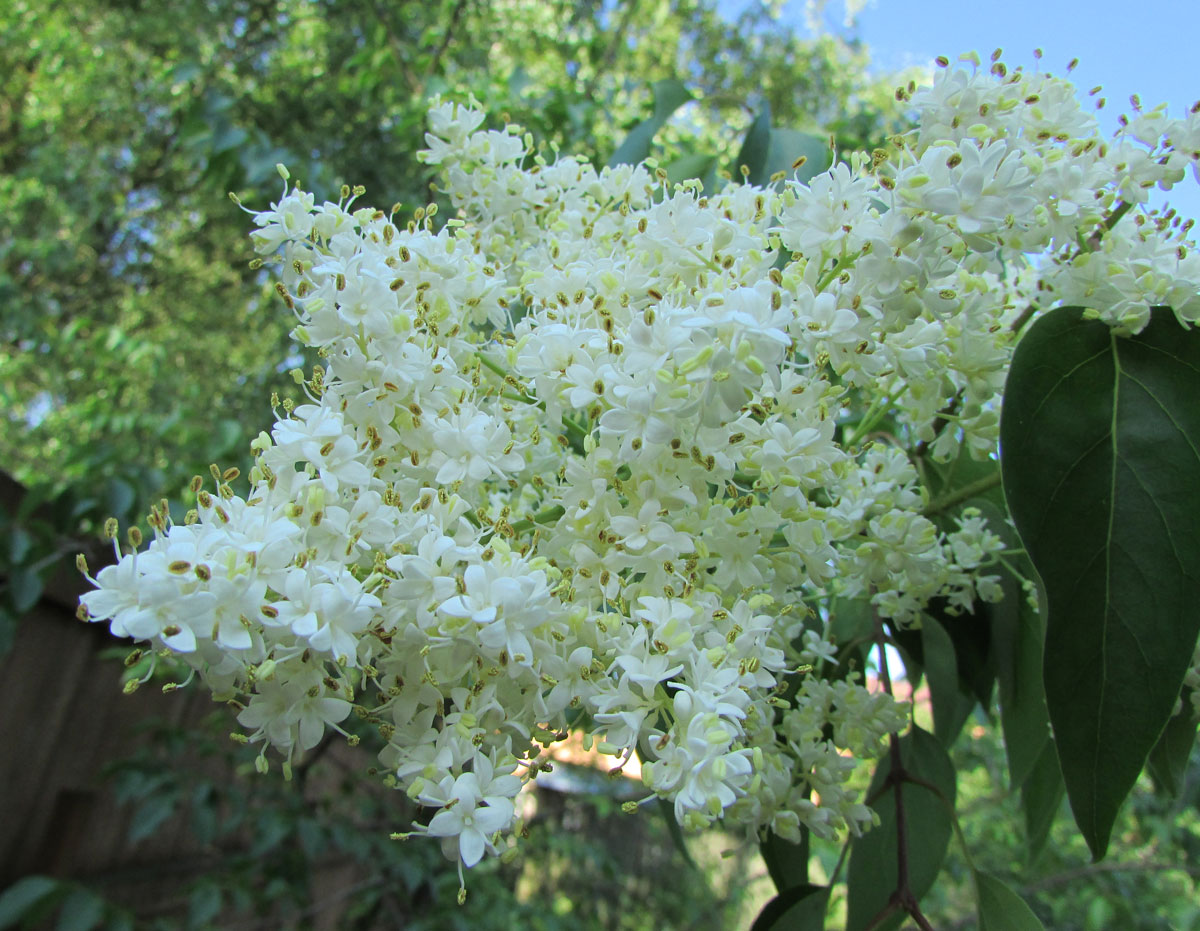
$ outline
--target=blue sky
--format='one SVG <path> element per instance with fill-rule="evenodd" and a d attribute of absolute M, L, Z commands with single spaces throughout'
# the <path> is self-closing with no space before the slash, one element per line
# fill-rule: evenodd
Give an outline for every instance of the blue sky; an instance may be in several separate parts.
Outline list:
<path fill-rule="evenodd" d="M 1100 84 L 1109 103 L 1099 116 L 1102 129 L 1108 134 L 1115 130 L 1117 114 L 1129 111 L 1129 95 L 1138 92 L 1145 107 L 1166 102 L 1172 115 L 1182 115 L 1200 96 L 1200 0 L 1139 0 L 1133 3 L 1101 0 L 875 0 L 859 14 L 857 27 L 848 33 L 864 40 L 877 67 L 886 71 L 910 65 L 928 65 L 937 54 L 954 59 L 962 52 L 976 50 L 985 58 L 997 47 L 1004 49 L 1003 61 L 1010 66 L 1034 67 L 1033 48 L 1043 49 L 1042 68 L 1061 75 L 1072 57 L 1081 61 L 1071 77 L 1082 94 Z M 1183 215 L 1200 219 L 1200 189 L 1191 176 L 1164 198 Z M 785 5 L 785 19 L 803 31 L 803 2 L 793 0 Z M 828 12 L 835 22 L 842 14 L 841 0 L 832 0 Z"/>

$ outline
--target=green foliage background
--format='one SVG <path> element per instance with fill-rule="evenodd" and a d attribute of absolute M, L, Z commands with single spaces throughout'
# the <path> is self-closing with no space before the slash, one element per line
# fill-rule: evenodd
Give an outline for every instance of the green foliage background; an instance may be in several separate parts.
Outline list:
<path fill-rule="evenodd" d="M 211 462 L 238 466 L 249 439 L 270 424 L 269 396 L 296 390 L 286 371 L 301 362 L 288 335 L 292 322 L 262 274 L 248 267 L 248 217 L 224 196 L 231 190 L 257 208 L 278 197 L 280 161 L 317 196 L 335 199 L 342 184 L 363 184 L 374 201 L 414 209 L 436 196 L 417 160 L 427 103 L 437 95 L 475 96 L 488 111 L 522 123 L 542 142 L 605 164 L 634 129 L 665 108 L 638 152 L 697 175 L 746 164 L 764 181 L 784 148 L 870 149 L 907 123 L 891 79 L 871 79 L 863 49 L 836 37 L 800 39 L 753 2 L 731 23 L 710 0 L 446 0 L 404 5 L 377 0 L 96 0 L 12 0 L 0 8 L 0 466 L 31 490 L 18 513 L 0 513 L 0 651 L 52 572 L 111 515 L 133 524 L 149 500 L 172 497 Z M 457 883 L 433 843 L 393 844 L 379 826 L 405 822 L 394 798 L 344 791 L 313 805 L 300 786 L 268 780 L 220 789 L 172 765 L 172 747 L 196 737 L 163 731 L 157 753 L 134 759 L 111 776 L 147 826 L 186 816 L 214 843 L 247 827 L 260 841 L 190 884 L 187 914 L 148 919 L 74 881 L 32 879 L 0 896 L 0 926 L 59 911 L 65 927 L 210 927 L 222 913 L 303 915 L 319 855 L 353 859 L 364 871 L 354 927 L 385 926 L 399 914 L 413 927 L 705 928 L 743 924 L 766 895 L 746 892 L 748 874 L 766 872 L 744 852 L 724 867 L 688 841 L 706 873 L 699 879 L 662 824 L 641 816 L 635 831 L 602 793 L 586 812 L 562 816 L 524 844 L 522 863 L 476 869 L 466 910 L 453 904 Z M 934 688 L 933 717 L 917 739 L 954 759 L 958 808 L 971 864 L 956 840 L 923 905 L 942 927 L 974 926 L 976 868 L 1021 893 L 1048 928 L 1199 928 L 1195 878 L 1200 871 L 1197 771 L 1165 760 L 1153 779 L 1143 775 L 1115 825 L 1107 866 L 1087 866 L 1087 847 L 1067 818 L 1042 697 L 1017 694 L 1004 666 L 959 687 L 970 645 L 935 618 L 905 646 L 907 660 Z M 1008 613 L 988 620 L 1026 665 L 1041 663 L 1039 619 L 1012 590 Z M 653 879 L 622 870 L 621 839 L 659 850 Z M 814 883 L 836 874 L 839 848 L 816 843 L 802 858 Z M 630 906 L 582 913 L 580 903 L 608 897 Z M 848 918 L 841 886 L 831 896 L 831 921 Z M 206 736 L 203 751 L 223 758 L 237 750 Z M 229 804 L 255 810 L 250 826 L 229 815 Z M 946 490 L 965 486 L 972 475 L 941 475 Z M 981 495 L 981 508 L 1004 503 Z"/>

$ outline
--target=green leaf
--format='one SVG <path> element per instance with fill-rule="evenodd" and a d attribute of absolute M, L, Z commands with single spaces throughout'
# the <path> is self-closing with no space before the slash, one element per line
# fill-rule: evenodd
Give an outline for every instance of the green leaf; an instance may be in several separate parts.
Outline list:
<path fill-rule="evenodd" d="M 948 748 L 957 737 L 975 704 L 974 697 L 960 690 L 960 681 L 954 645 L 949 634 L 939 621 L 930 616 L 925 616 L 920 632 L 922 649 L 922 661 L 926 678 L 929 684 L 935 737 Z"/>
<path fill-rule="evenodd" d="M 1029 858 L 1032 863 L 1044 846 L 1065 794 L 1065 787 L 1059 765 L 1058 757 L 1052 741 L 1047 741 L 1032 770 L 1021 787 L 1021 803 L 1024 817 Z"/>
<path fill-rule="evenodd" d="M 9 560 L 14 564 L 20 564 L 29 552 L 33 541 L 31 536 L 25 528 L 14 524 L 10 532 L 9 543 Z"/>
<path fill-rule="evenodd" d="M 23 614 L 31 609 L 40 599 L 43 589 L 43 583 L 38 573 L 28 566 L 21 566 L 13 569 L 8 580 L 8 584 L 13 605 L 18 615 Z"/>
<path fill-rule="evenodd" d="M 655 82 L 653 89 L 654 99 L 653 114 L 633 129 L 610 158 L 609 167 L 625 164 L 635 165 L 641 163 L 650 155 L 653 139 L 659 130 L 679 107 L 694 98 L 681 81 L 674 79 Z"/>
<path fill-rule="evenodd" d="M 932 602 L 927 609 L 946 630 L 953 644 L 961 691 L 986 709 L 991 709 L 997 671 L 992 641 L 992 630 L 995 606 L 989 602 L 976 601 L 971 612 L 955 614 L 940 609 L 942 602 Z"/>
<path fill-rule="evenodd" d="M 178 799 L 178 791 L 168 790 L 151 796 L 135 809 L 129 833 L 129 843 L 135 844 L 154 833 L 156 829 L 174 813 Z"/>
<path fill-rule="evenodd" d="M 714 169 L 717 161 L 717 156 L 700 153 L 694 153 L 680 157 L 666 166 L 668 184 L 672 185 L 691 179 L 700 179 L 704 185 L 705 190 L 711 189 Z"/>
<path fill-rule="evenodd" d="M 829 887 L 804 883 L 781 892 L 769 901 L 760 912 L 749 931 L 821 931 L 824 927 L 824 921 L 830 893 Z"/>
<path fill-rule="evenodd" d="M 188 921 L 189 927 L 203 927 L 209 925 L 217 916 L 220 912 L 222 904 L 222 895 L 220 886 L 213 881 L 198 883 L 192 890 L 189 896 Z"/>
<path fill-rule="evenodd" d="M 0 657 L 4 656 L 11 648 L 15 639 L 18 617 L 0 602 Z"/>
<path fill-rule="evenodd" d="M 217 458 L 228 455 L 240 444 L 243 434 L 242 426 L 236 421 L 229 419 L 225 419 L 218 422 L 216 426 L 216 432 L 210 450 L 212 457 Z"/>
<path fill-rule="evenodd" d="M 1044 626 L 1042 615 L 1029 604 L 1021 585 L 1006 572 L 1002 580 L 1004 599 L 993 607 L 992 633 L 999 690 L 1000 714 L 1011 785 L 1016 788 L 1025 782 L 1050 740 L 1049 716 L 1046 705 L 1042 674 Z"/>
<path fill-rule="evenodd" d="M 867 665 L 869 651 L 874 642 L 875 622 L 871 605 L 861 600 L 838 599 L 833 601 L 829 611 L 830 634 L 838 648 L 836 669 L 821 669 L 821 674 L 831 679 L 843 679 L 853 671 L 861 672 Z M 794 687 L 799 688 L 798 676 Z"/>
<path fill-rule="evenodd" d="M 1200 494 L 1200 332 L 1182 329 L 1168 309 L 1155 308 L 1150 323 L 1139 336 L 1122 338 L 1101 322 L 1084 319 L 1079 308 L 1059 308 L 1039 318 L 1018 345 L 1007 380 L 1001 428 L 1002 468 L 1006 497 L 1023 542 L 1046 587 L 1048 605 L 1044 663 L 1046 698 L 1067 791 L 1076 821 L 1096 860 L 1104 856 L 1117 812 L 1170 717 L 1200 629 Z"/>
<path fill-rule="evenodd" d="M 808 880 L 809 836 L 807 829 L 802 829 L 800 843 L 792 842 L 768 830 L 766 838 L 760 843 L 760 851 L 776 889 L 781 893 L 793 888 L 806 885 Z"/>
<path fill-rule="evenodd" d="M 90 931 L 103 921 L 106 904 L 103 898 L 85 887 L 76 887 L 67 896 L 61 908 L 56 926 L 56 931 Z"/>
<path fill-rule="evenodd" d="M 124 518 L 136 502 L 137 495 L 132 485 L 122 479 L 112 478 L 105 484 L 105 504 L 108 516 L 115 516 L 119 518 Z"/>
<path fill-rule="evenodd" d="M 1191 701 L 1191 689 L 1186 687 L 1181 694 L 1182 712 L 1171 718 L 1148 758 L 1148 768 L 1156 783 L 1171 797 L 1177 797 L 1183 788 L 1191 751 L 1196 742 L 1197 720 L 1194 716 Z"/>
<path fill-rule="evenodd" d="M 829 168 L 832 160 L 830 148 L 827 140 L 819 136 L 793 129 L 771 127 L 771 113 L 769 105 L 765 103 L 748 129 L 732 170 L 735 181 L 741 180 L 743 166 L 749 170 L 746 179 L 751 185 L 766 186 L 773 175 L 782 171 L 792 178 L 794 163 L 802 156 L 807 160 L 793 175 L 799 180 L 805 182 Z"/>
<path fill-rule="evenodd" d="M 63 884 L 59 880 L 44 876 L 28 876 L 20 879 L 0 894 L 0 929 L 14 927 L 38 905 L 53 895 L 60 892 Z"/>
<path fill-rule="evenodd" d="M 748 169 L 746 179 L 750 184 L 764 185 L 769 176 L 766 172 L 771 138 L 771 114 L 769 104 L 765 103 L 749 127 L 732 170 L 735 181 L 742 179 L 742 167 Z"/>
<path fill-rule="evenodd" d="M 828 139 L 795 129 L 778 128 L 770 130 L 767 155 L 760 184 L 768 183 L 772 175 L 783 170 L 789 178 L 793 177 L 793 164 L 802 156 L 807 160 L 795 172 L 794 177 L 801 182 L 807 182 L 830 167 L 833 159 Z"/>
<path fill-rule="evenodd" d="M 902 767 L 908 774 L 935 787 L 940 796 L 924 786 L 904 781 L 900 791 L 905 813 L 909 888 L 918 899 L 931 887 L 941 867 L 952 832 L 951 813 L 956 797 L 956 773 L 944 747 L 933 735 L 915 726 L 899 742 Z M 890 752 L 880 759 L 867 796 L 880 818 L 880 825 L 853 842 L 847 881 L 848 912 L 846 931 L 862 931 L 887 904 L 898 883 L 895 789 L 890 785 L 882 792 L 891 770 L 891 756 Z M 874 926 L 874 931 L 897 928 L 904 914 L 897 911 L 886 921 Z"/>
<path fill-rule="evenodd" d="M 685 861 L 694 871 L 699 869 L 687 846 L 680 825 L 675 815 L 673 805 L 665 799 L 660 797 L 657 801 L 659 810 L 674 845 Z"/>
<path fill-rule="evenodd" d="M 1044 926 L 1021 897 L 1014 892 L 1004 883 L 994 876 L 975 870 L 973 874 L 977 896 L 977 909 L 980 931 L 1044 931 Z"/>

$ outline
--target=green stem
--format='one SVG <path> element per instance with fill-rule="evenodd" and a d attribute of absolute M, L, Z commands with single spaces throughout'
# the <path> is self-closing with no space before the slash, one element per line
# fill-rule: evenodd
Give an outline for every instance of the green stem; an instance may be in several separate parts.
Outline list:
<path fill-rule="evenodd" d="M 921 512 L 926 517 L 941 513 L 962 502 L 986 492 L 1001 484 L 1001 473 L 998 467 L 995 472 L 959 488 L 933 501 Z"/>
<path fill-rule="evenodd" d="M 481 352 L 476 352 L 475 356 L 484 366 L 504 380 L 506 384 L 509 384 L 510 373 L 502 366 L 489 358 Z M 519 393 L 502 392 L 500 397 L 520 403 L 541 405 L 544 410 L 544 407 L 536 398 L 523 392 Z"/>
<path fill-rule="evenodd" d="M 476 352 L 475 356 L 484 366 L 502 378 L 507 378 L 509 374 L 505 368 L 488 357 L 481 352 Z"/>
<path fill-rule="evenodd" d="M 537 513 L 532 520 L 524 519 L 516 521 L 512 525 L 513 530 L 519 534 L 533 529 L 537 525 L 543 525 L 552 523 L 557 520 L 565 513 L 565 509 L 560 505 L 554 505 Z"/>
<path fill-rule="evenodd" d="M 843 271 L 851 267 L 856 263 L 859 253 L 849 256 L 844 255 L 838 259 L 835 265 L 818 280 L 818 284 L 815 290 L 818 293 L 822 292 Z"/>
<path fill-rule="evenodd" d="M 892 393 L 882 398 L 876 398 L 869 407 L 857 425 L 853 435 L 845 440 L 844 447 L 848 449 L 852 448 L 872 431 L 887 415 L 905 389 L 906 385 L 901 385 Z"/>
<path fill-rule="evenodd" d="M 718 274 L 722 273 L 724 270 L 712 260 L 704 256 L 699 247 L 693 247 L 692 250 L 701 261 L 711 270 Z"/>

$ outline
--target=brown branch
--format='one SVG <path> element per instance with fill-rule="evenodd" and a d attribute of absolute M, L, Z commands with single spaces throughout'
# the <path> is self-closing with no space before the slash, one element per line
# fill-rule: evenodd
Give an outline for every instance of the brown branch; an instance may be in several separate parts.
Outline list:
<path fill-rule="evenodd" d="M 904 767 L 900 749 L 898 733 L 892 732 L 889 736 L 889 749 L 891 764 L 882 789 L 890 788 L 894 794 L 896 817 L 897 855 L 897 883 L 889 898 L 888 902 L 868 923 L 864 931 L 868 931 L 879 926 L 897 911 L 901 909 L 908 914 L 922 931 L 933 931 L 932 926 L 922 912 L 919 903 L 910 886 L 907 840 L 907 823 L 902 790 L 904 781 L 927 785 L 924 781 L 908 773 Z M 876 642 L 879 652 L 880 680 L 885 691 L 890 696 L 894 694 L 885 651 L 886 637 L 882 620 L 876 613 Z"/>
<path fill-rule="evenodd" d="M 1104 862 L 1086 865 L 1056 874 L 1023 886 L 1023 891 L 1034 892 L 1073 881 L 1080 878 L 1102 873 L 1135 872 L 1165 872 L 1176 871 L 1183 872 L 1193 877 L 1200 877 L 1200 867 L 1195 867 L 1184 864 L 1171 864 L 1140 861 L 1138 862 Z"/>

